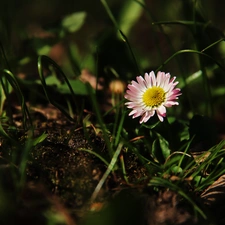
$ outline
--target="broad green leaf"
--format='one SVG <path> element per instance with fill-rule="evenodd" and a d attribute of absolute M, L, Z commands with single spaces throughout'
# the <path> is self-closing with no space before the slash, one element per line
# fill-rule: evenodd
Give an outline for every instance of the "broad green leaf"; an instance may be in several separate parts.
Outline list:
<path fill-rule="evenodd" d="M 207 179 L 202 176 L 198 175 L 199 176 L 195 176 L 193 179 L 196 187 L 198 187 L 200 184 L 201 183 L 205 181 Z"/>
<path fill-rule="evenodd" d="M 71 80 L 69 81 L 75 94 L 83 95 L 87 95 L 88 93 L 87 89 L 86 84 L 79 80 Z M 59 86 L 58 85 L 58 89 L 60 93 L 69 94 L 71 93 L 69 88 L 67 84 L 65 83 L 63 84 Z"/>
<path fill-rule="evenodd" d="M 162 153 L 162 149 L 160 147 L 159 140 L 157 139 L 155 140 L 154 141 L 152 145 L 152 155 L 155 161 L 156 161 L 162 164 L 165 162 L 165 158 Z"/>
<path fill-rule="evenodd" d="M 224 87 L 219 87 L 213 90 L 212 91 L 212 95 L 215 97 L 224 96 L 225 94 L 225 87 L 223 86 Z"/>
<path fill-rule="evenodd" d="M 52 85 L 56 85 L 57 87 L 61 85 L 61 83 L 57 77 L 55 76 L 48 76 L 48 78 L 47 76 L 45 80 L 47 85 L 51 86 Z"/>
<path fill-rule="evenodd" d="M 65 17 L 62 21 L 62 27 L 69 32 L 71 32 L 71 33 L 76 31 L 80 29 L 84 23 L 86 16 L 86 12 L 76 12 L 72 14 Z"/>
<path fill-rule="evenodd" d="M 174 165 L 176 166 L 172 166 L 171 168 L 171 172 L 173 172 L 175 174 L 182 173 L 183 171 L 181 167 Z"/>
<path fill-rule="evenodd" d="M 157 134 L 158 138 L 159 138 L 159 142 L 162 152 L 163 155 L 165 159 L 170 155 L 170 152 L 169 145 L 168 141 L 159 134 Z"/>
<path fill-rule="evenodd" d="M 128 36 L 131 29 L 134 25 L 139 19 L 142 14 L 143 10 L 143 9 L 140 5 L 133 1 L 126 1 L 126 3 L 124 5 L 120 16 L 119 25 L 124 34 Z M 144 1 L 139 1 L 142 2 Z"/>
<path fill-rule="evenodd" d="M 38 55 L 48 55 L 51 49 L 51 46 L 49 45 L 46 45 L 39 47 L 37 50 Z"/>

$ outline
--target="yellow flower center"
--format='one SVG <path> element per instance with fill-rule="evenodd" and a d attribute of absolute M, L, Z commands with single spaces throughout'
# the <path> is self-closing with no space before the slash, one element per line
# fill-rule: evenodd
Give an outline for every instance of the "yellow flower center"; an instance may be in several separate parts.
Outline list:
<path fill-rule="evenodd" d="M 160 87 L 154 86 L 152 87 L 147 89 L 144 94 L 143 93 L 142 99 L 146 106 L 155 107 L 157 107 L 161 105 L 165 100 L 165 91 Z"/>

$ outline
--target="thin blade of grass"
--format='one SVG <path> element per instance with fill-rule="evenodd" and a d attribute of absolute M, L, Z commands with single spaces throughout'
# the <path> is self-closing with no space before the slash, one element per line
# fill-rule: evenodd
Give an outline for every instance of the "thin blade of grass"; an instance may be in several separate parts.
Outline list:
<path fill-rule="evenodd" d="M 0 72 L 2 72 L 2 76 L 4 76 L 8 81 L 16 93 L 20 103 L 23 117 L 23 125 L 26 130 L 29 126 L 27 125 L 27 121 L 29 121 L 29 125 L 32 126 L 32 119 L 31 119 L 29 111 L 25 103 L 24 97 L 19 85 L 15 76 L 8 70 L 4 69 L 4 70 Z M 7 88 L 3 88 L 5 92 L 6 90 L 7 92 Z M 8 93 L 4 93 L 6 94 L 7 97 L 8 95 Z M 1 82 L 3 86 L 5 84 Z"/>
<path fill-rule="evenodd" d="M 26 179 L 26 172 L 27 162 L 29 155 L 29 153 L 33 146 L 35 146 L 40 143 L 44 141 L 47 137 L 47 134 L 45 133 L 41 134 L 40 136 L 33 139 L 33 132 L 31 129 L 28 133 L 28 137 L 27 138 L 24 146 L 23 147 L 21 146 L 20 148 L 23 148 L 21 157 L 19 167 L 20 176 L 20 180 L 19 184 L 21 189 L 25 183 Z"/>
<path fill-rule="evenodd" d="M 218 161 L 213 167 L 212 171 L 210 171 L 210 174 L 205 178 L 203 182 L 200 183 L 198 187 L 196 187 L 196 191 L 202 190 L 206 187 L 213 183 L 216 179 L 225 173 L 225 169 L 223 164 L 222 166 L 222 162 L 224 165 L 225 151 L 224 147 L 225 143 L 225 139 L 218 144 L 219 145 L 214 146 L 206 152 L 210 152 L 210 154 L 195 171 L 192 175 L 193 177 L 196 176 L 202 172 L 200 171 L 206 171 L 210 164 L 211 166 L 217 159 Z"/>
<path fill-rule="evenodd" d="M 205 27 L 206 25 L 206 23 L 199 22 L 189 21 L 181 20 L 178 20 L 174 21 L 164 21 L 154 22 L 151 24 L 156 25 L 167 25 L 165 24 L 172 25 L 181 25 L 189 27 L 192 26 L 201 26 Z"/>
<path fill-rule="evenodd" d="M 46 61 L 48 65 L 53 65 L 54 67 L 64 79 L 71 93 L 71 95 L 76 106 L 77 111 L 77 115 L 79 115 L 79 105 L 77 101 L 76 100 L 75 94 L 66 76 L 61 69 L 53 60 L 46 56 L 42 55 L 38 57 L 38 70 L 42 85 L 43 88 L 47 99 L 50 103 L 60 110 L 69 120 L 74 122 L 74 120 L 64 108 L 53 99 L 51 99 L 49 94 L 48 91 L 47 85 L 45 81 L 45 77 L 43 73 L 43 60 L 45 63 Z M 79 121 L 79 118 L 78 119 Z"/>
<path fill-rule="evenodd" d="M 179 167 L 181 167 L 182 162 L 183 162 L 185 154 L 187 153 L 193 140 L 195 137 L 195 135 L 193 135 L 193 136 L 188 142 L 186 147 L 184 151 L 184 153 L 179 161 L 178 166 Z"/>
<path fill-rule="evenodd" d="M 126 36 L 122 31 L 119 26 L 109 7 L 106 1 L 105 0 L 101 0 L 101 2 L 103 5 L 106 11 L 109 16 L 115 27 L 119 32 L 122 38 L 122 39 L 126 44 L 128 48 L 128 49 L 130 52 L 136 67 L 136 72 L 140 74 L 140 70 L 134 53 Z"/>
<path fill-rule="evenodd" d="M 165 60 L 163 64 L 158 67 L 156 71 L 160 71 L 163 67 L 173 59 L 180 54 L 189 53 L 198 54 L 205 57 L 209 58 L 210 60 L 216 64 L 225 72 L 225 69 L 219 62 L 209 55 L 200 51 L 189 49 L 186 49 L 178 51 L 171 56 L 166 60 Z"/>
<path fill-rule="evenodd" d="M 212 161 L 216 159 L 220 150 L 222 149 L 225 143 L 225 141 L 222 141 L 222 142 L 208 150 L 209 153 L 210 151 L 210 155 L 200 164 L 192 175 L 194 177 L 202 171 L 205 169 L 203 168 L 205 168 L 212 163 Z"/>
<path fill-rule="evenodd" d="M 222 38 L 218 40 L 211 44 L 205 48 L 200 51 L 203 52 L 213 47 L 219 43 L 223 41 L 225 41 L 225 38 Z"/>
<path fill-rule="evenodd" d="M 109 166 L 109 163 L 100 155 L 94 151 L 89 149 L 84 148 L 80 148 L 77 150 L 87 152 L 91 154 L 92 154 L 98 158 L 107 166 Z"/>
<path fill-rule="evenodd" d="M 91 202 L 94 202 L 100 190 L 105 182 L 111 171 L 113 171 L 113 169 L 116 163 L 120 153 L 123 146 L 122 142 L 121 144 L 120 142 L 115 152 L 107 169 L 99 182 L 94 191 L 91 197 Z"/>
<path fill-rule="evenodd" d="M 124 118 L 125 120 L 126 111 L 123 111 L 122 114 L 119 125 L 118 126 L 117 132 L 115 140 L 115 146 L 117 146 L 120 140 L 120 136 L 123 128 Z"/>

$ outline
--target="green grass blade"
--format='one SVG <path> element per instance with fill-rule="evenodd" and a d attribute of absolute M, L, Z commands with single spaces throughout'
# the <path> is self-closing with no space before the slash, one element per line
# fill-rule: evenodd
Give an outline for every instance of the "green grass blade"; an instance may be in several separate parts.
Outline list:
<path fill-rule="evenodd" d="M 113 171 L 113 169 L 117 161 L 119 155 L 123 146 L 122 142 L 121 144 L 120 142 L 115 152 L 107 169 L 99 182 L 94 191 L 91 197 L 91 202 L 95 202 L 94 201 L 96 198 L 100 190 L 105 182 L 111 171 Z"/>
<path fill-rule="evenodd" d="M 195 26 L 198 25 L 196 26 L 201 26 L 205 27 L 207 25 L 204 23 L 200 22 L 188 21 L 180 20 L 177 20 L 173 21 L 164 21 L 154 22 L 151 24 L 156 25 L 168 25 L 166 24 L 171 25 L 181 25 L 189 27 Z"/>
<path fill-rule="evenodd" d="M 166 60 L 165 60 L 163 64 L 158 67 L 156 71 L 159 71 L 167 64 L 173 59 L 180 54 L 184 54 L 188 53 L 189 55 L 189 53 L 196 54 L 203 56 L 210 59 L 210 60 L 216 64 L 225 72 L 225 69 L 219 62 L 209 55 L 200 51 L 189 49 L 186 49 L 178 51 L 171 56 Z"/>
<path fill-rule="evenodd" d="M 8 81 L 16 93 L 20 103 L 23 116 L 23 125 L 26 130 L 29 126 L 33 126 L 32 125 L 32 119 L 31 119 L 29 111 L 25 103 L 24 97 L 19 85 L 15 76 L 8 70 L 4 69 L 4 70 L 0 72 L 2 72 L 2 76 L 4 76 Z M 8 88 L 4 88 L 4 91 L 8 90 L 6 89 Z M 8 94 L 9 93 L 5 93 L 7 97 Z M 27 123 L 27 121 L 29 121 L 29 125 Z M 1 83 L 3 85 L 4 85 L 2 81 Z"/>
<path fill-rule="evenodd" d="M 115 146 L 117 146 L 120 140 L 121 134 L 123 128 L 124 118 L 125 120 L 126 111 L 123 111 L 121 117 L 118 127 L 115 140 Z"/>
<path fill-rule="evenodd" d="M 136 67 L 136 72 L 140 74 L 140 70 L 134 53 L 125 34 L 123 33 L 118 24 L 109 7 L 106 1 L 105 0 L 101 0 L 101 2 L 103 5 L 106 11 L 109 16 L 115 27 L 119 32 L 122 38 L 122 39 L 126 44 L 127 45 L 128 49 L 130 52 Z"/>
<path fill-rule="evenodd" d="M 71 95 L 76 106 L 78 115 L 79 115 L 79 105 L 77 101 L 76 100 L 75 94 L 66 76 L 61 69 L 53 60 L 46 56 L 41 55 L 41 56 L 38 57 L 38 70 L 42 85 L 43 88 L 47 99 L 50 103 L 60 110 L 69 120 L 74 122 L 74 120 L 64 108 L 53 99 L 51 99 L 49 94 L 43 71 L 43 62 L 45 62 L 49 65 L 53 65 L 54 67 L 59 73 L 63 78 L 68 86 L 69 89 L 71 93 Z"/>
<path fill-rule="evenodd" d="M 191 198 L 177 185 L 176 185 L 169 181 L 165 179 L 158 177 L 153 177 L 149 182 L 149 186 L 153 186 L 162 187 L 170 188 L 171 190 L 175 191 L 187 200 L 200 215 L 205 219 L 208 217 L 205 214 Z"/>
<path fill-rule="evenodd" d="M 211 44 L 205 48 L 200 51 L 203 52 L 204 52 L 209 49 L 213 47 L 219 43 L 223 41 L 225 41 L 225 38 L 222 38 L 218 40 Z"/>
<path fill-rule="evenodd" d="M 33 138 L 33 132 L 31 129 L 28 133 L 28 136 L 26 140 L 25 145 L 20 147 L 21 148 L 23 148 L 22 153 L 20 160 L 19 168 L 20 176 L 20 180 L 19 184 L 21 188 L 22 188 L 25 183 L 26 179 L 26 172 L 27 162 L 30 150 L 32 149 L 32 147 L 40 143 L 46 139 L 47 135 L 47 134 L 44 133 L 38 137 L 34 139 Z"/>
<path fill-rule="evenodd" d="M 100 155 L 94 151 L 89 149 L 84 148 L 80 148 L 77 150 L 87 152 L 91 154 L 92 154 L 98 158 L 107 166 L 109 166 L 109 163 Z"/>

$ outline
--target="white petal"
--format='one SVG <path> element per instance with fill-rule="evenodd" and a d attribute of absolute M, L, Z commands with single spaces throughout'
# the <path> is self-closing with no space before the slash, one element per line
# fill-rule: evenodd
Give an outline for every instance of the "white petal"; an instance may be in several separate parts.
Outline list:
<path fill-rule="evenodd" d="M 152 80 L 150 74 L 146 73 L 145 74 L 146 88 L 152 87 Z"/>
<path fill-rule="evenodd" d="M 157 75 L 156 82 L 157 80 L 156 85 L 161 87 L 161 86 L 164 81 L 165 73 L 160 71 L 157 73 Z"/>
<path fill-rule="evenodd" d="M 139 84 L 139 88 L 140 90 L 144 90 L 146 88 L 145 83 L 145 81 L 143 77 L 142 76 L 138 76 L 137 79 L 137 80 Z"/>
<path fill-rule="evenodd" d="M 156 79 L 155 74 L 152 70 L 149 75 L 150 75 L 152 82 L 152 86 L 156 86 Z"/>

